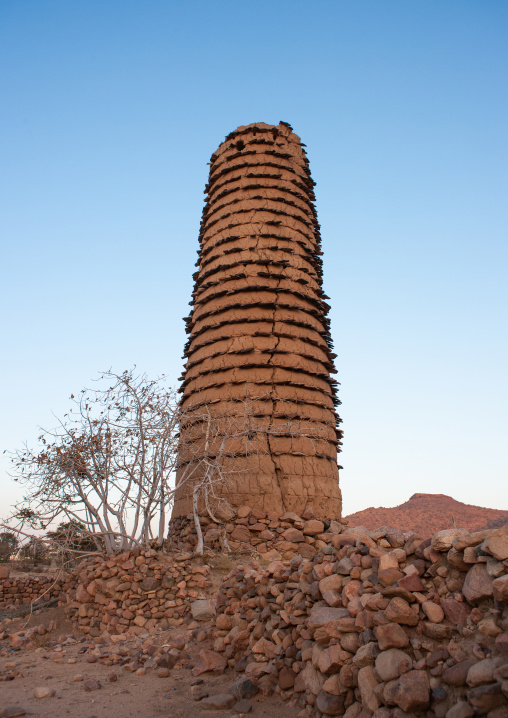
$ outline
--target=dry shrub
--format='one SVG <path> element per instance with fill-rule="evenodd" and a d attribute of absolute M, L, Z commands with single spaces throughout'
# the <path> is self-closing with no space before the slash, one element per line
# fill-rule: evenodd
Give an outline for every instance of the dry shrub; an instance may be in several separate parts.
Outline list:
<path fill-rule="evenodd" d="M 232 570 L 238 563 L 238 557 L 234 556 L 230 554 L 217 554 L 210 562 L 210 566 L 215 570 L 220 571 L 226 573 Z"/>

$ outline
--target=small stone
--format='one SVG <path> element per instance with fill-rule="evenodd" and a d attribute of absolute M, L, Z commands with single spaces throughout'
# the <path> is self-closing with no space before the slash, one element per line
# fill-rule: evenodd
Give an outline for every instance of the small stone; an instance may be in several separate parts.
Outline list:
<path fill-rule="evenodd" d="M 118 675 L 115 673 L 110 673 L 108 676 L 108 681 L 112 682 L 116 682 L 118 679 Z"/>
<path fill-rule="evenodd" d="M 458 701 L 453 707 L 448 710 L 446 714 L 446 718 L 473 718 L 474 714 L 474 709 L 465 701 Z"/>
<path fill-rule="evenodd" d="M 403 628 L 399 624 L 393 623 L 381 625 L 376 628 L 376 635 L 381 651 L 391 648 L 405 648 L 409 643 L 409 639 Z"/>
<path fill-rule="evenodd" d="M 166 678 L 170 676 L 171 672 L 169 668 L 163 667 L 158 667 L 156 670 L 156 675 L 161 678 Z"/>
<path fill-rule="evenodd" d="M 234 705 L 236 701 L 233 695 L 226 693 L 221 693 L 203 699 L 200 703 L 200 707 L 206 710 L 226 710 L 230 709 Z"/>
<path fill-rule="evenodd" d="M 229 631 L 232 627 L 232 623 L 231 616 L 224 614 L 220 614 L 216 617 L 215 624 L 217 629 L 221 630 L 225 630 Z"/>
<path fill-rule="evenodd" d="M 282 537 L 287 541 L 293 543 L 298 543 L 304 541 L 304 537 L 303 532 L 295 528 L 288 528 L 282 533 Z"/>
<path fill-rule="evenodd" d="M 478 630 L 484 635 L 491 637 L 495 637 L 502 633 L 502 629 L 497 625 L 493 617 L 487 617 L 478 622 Z"/>
<path fill-rule="evenodd" d="M 258 693 L 258 688 L 249 677 L 242 676 L 230 687 L 229 692 L 238 700 L 250 698 Z M 291 671 L 287 667 L 285 670 Z M 294 678 L 293 681 L 294 684 Z"/>
<path fill-rule="evenodd" d="M 206 690 L 200 687 L 196 687 L 195 690 L 191 689 L 192 697 L 194 701 L 198 702 L 209 696 L 209 692 Z"/>
<path fill-rule="evenodd" d="M 3 709 L 0 714 L 0 718 L 16 718 L 26 715 L 26 710 L 20 707 L 10 706 Z"/>
<path fill-rule="evenodd" d="M 441 702 L 447 698 L 448 694 L 446 690 L 441 686 L 436 686 L 432 691 L 432 697 L 435 702 Z"/>
<path fill-rule="evenodd" d="M 462 661 L 446 669 L 443 674 L 443 678 L 445 682 L 451 685 L 459 687 L 465 685 L 468 673 L 470 669 L 474 664 L 472 661 Z"/>
<path fill-rule="evenodd" d="M 465 597 L 469 603 L 474 605 L 484 599 L 493 595 L 493 581 L 492 577 L 488 575 L 485 565 L 481 562 L 473 565 L 471 569 L 467 573 L 462 590 Z"/>
<path fill-rule="evenodd" d="M 365 666 L 358 671 L 358 687 L 360 692 L 362 704 L 371 711 L 374 711 L 379 708 L 380 702 L 375 692 L 375 689 L 378 684 L 378 680 L 372 666 Z"/>
<path fill-rule="evenodd" d="M 164 653 L 157 661 L 157 666 L 163 668 L 169 669 L 171 670 L 175 665 L 177 661 L 178 657 L 172 653 Z"/>
<path fill-rule="evenodd" d="M 395 623 L 413 626 L 418 624 L 419 620 L 418 615 L 413 611 L 405 600 L 399 597 L 395 597 L 390 600 L 390 602 L 385 610 L 385 615 L 387 619 Z"/>
<path fill-rule="evenodd" d="M 494 580 L 492 585 L 494 596 L 497 600 L 504 603 L 508 603 L 508 575 L 504 575 Z"/>
<path fill-rule="evenodd" d="M 490 553 L 497 559 L 501 561 L 508 559 L 508 525 L 504 525 L 503 527 L 494 530 L 491 534 L 485 541 L 482 548 Z"/>
<path fill-rule="evenodd" d="M 330 590 L 339 592 L 342 587 L 342 576 L 336 574 L 332 574 L 326 577 L 319 581 L 319 589 L 323 597 L 325 593 Z"/>
<path fill-rule="evenodd" d="M 337 695 L 330 694 L 321 689 L 317 696 L 315 705 L 318 710 L 325 715 L 342 715 L 344 711 L 344 707 L 345 697 Z"/>
<path fill-rule="evenodd" d="M 481 713 L 487 713 L 490 711 L 506 702 L 506 699 L 502 692 L 500 683 L 490 683 L 492 684 L 478 686 L 469 691 L 467 695 L 468 702 Z"/>
<path fill-rule="evenodd" d="M 222 655 L 214 651 L 206 649 L 202 649 L 199 654 L 199 659 L 197 664 L 192 670 L 193 675 L 196 676 L 209 671 L 219 672 L 223 672 L 227 666 L 227 659 Z"/>
<path fill-rule="evenodd" d="M 454 540 L 458 537 L 470 533 L 465 529 L 448 529 L 437 532 L 432 539 L 431 544 L 432 548 L 436 551 L 443 552 L 448 551 L 452 546 Z"/>
<path fill-rule="evenodd" d="M 245 714 L 251 711 L 252 709 L 252 704 L 247 700 L 246 699 L 242 699 L 237 703 L 233 706 L 233 711 L 238 714 Z"/>
<path fill-rule="evenodd" d="M 405 652 L 395 648 L 391 648 L 380 653 L 377 657 L 375 663 L 375 667 L 380 679 L 384 682 L 397 679 L 401 675 L 411 670 L 413 661 Z"/>
<path fill-rule="evenodd" d="M 427 590 L 425 585 L 417 573 L 411 573 L 398 580 L 398 586 L 412 592 L 416 591 L 421 592 Z"/>
<path fill-rule="evenodd" d="M 443 609 L 447 620 L 455 626 L 466 625 L 470 611 L 470 607 L 463 602 L 457 601 L 454 599 L 451 598 L 447 599 L 441 599 L 441 606 Z"/>
<path fill-rule="evenodd" d="M 290 667 L 284 666 L 279 673 L 278 680 L 279 687 L 283 690 L 287 690 L 293 687 L 295 680 L 296 676 L 294 672 Z"/>
<path fill-rule="evenodd" d="M 341 608 L 331 608 L 333 607 L 315 605 L 311 610 L 310 616 L 308 622 L 309 629 L 314 629 L 322 627 L 339 619 L 346 618 L 350 615 L 347 609 Z"/>
<path fill-rule="evenodd" d="M 413 670 L 404 674 L 398 679 L 392 683 L 386 684 L 384 696 L 389 702 L 394 703 L 404 711 L 409 712 L 423 711 L 429 706 L 430 698 L 430 687 L 428 675 L 424 670 Z"/>
<path fill-rule="evenodd" d="M 444 617 L 444 612 L 441 606 L 432 601 L 424 601 L 422 604 L 422 608 L 425 614 L 429 620 L 433 623 L 439 623 L 443 621 Z"/>
<path fill-rule="evenodd" d="M 191 611 L 193 619 L 197 621 L 207 621 L 212 619 L 215 615 L 215 610 L 210 600 L 208 599 L 199 599 L 191 603 Z"/>
<path fill-rule="evenodd" d="M 83 675 L 79 674 L 77 674 L 73 677 L 72 681 L 75 682 L 81 682 L 84 680 Z"/>
<path fill-rule="evenodd" d="M 469 669 L 466 680 L 467 684 L 472 687 L 492 682 L 496 665 L 493 659 L 485 659 L 475 664 Z"/>
<path fill-rule="evenodd" d="M 98 681 L 94 679 L 88 679 L 88 680 L 84 682 L 84 690 L 88 692 L 98 690 L 102 688 L 102 684 Z"/>
<path fill-rule="evenodd" d="M 303 530 L 303 534 L 312 536 L 323 533 L 324 529 L 324 522 L 314 519 L 310 519 L 304 523 Z"/>
<path fill-rule="evenodd" d="M 404 578 L 404 574 L 398 569 L 391 568 L 378 572 L 378 581 L 382 586 L 387 587 Z"/>
<path fill-rule="evenodd" d="M 47 686 L 39 686 L 34 689 L 34 697 L 37 699 L 42 699 L 51 697 L 55 695 L 55 690 Z"/>

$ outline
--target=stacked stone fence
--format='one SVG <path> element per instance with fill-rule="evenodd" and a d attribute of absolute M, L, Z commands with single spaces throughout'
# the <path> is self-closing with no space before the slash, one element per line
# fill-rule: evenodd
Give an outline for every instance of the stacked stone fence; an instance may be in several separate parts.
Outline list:
<path fill-rule="evenodd" d="M 171 556 L 151 549 L 133 551 L 110 557 L 95 557 L 82 564 L 76 576 L 78 582 L 76 589 L 69 598 L 69 609 L 71 617 L 75 618 L 81 631 L 92 636 L 98 636 L 105 632 L 114 635 L 128 632 L 132 634 L 144 632 L 154 627 L 165 629 L 180 622 L 190 612 L 192 603 L 194 611 L 199 610 L 200 602 L 208 606 L 207 595 L 211 589 L 210 567 L 192 559 L 190 554 Z"/>
<path fill-rule="evenodd" d="M 316 520 L 310 507 L 299 516 L 293 512 L 287 512 L 280 516 L 273 512 L 266 512 L 243 505 L 233 512 L 227 522 L 219 525 L 207 516 L 200 517 L 205 546 L 214 551 L 224 550 L 224 537 L 231 551 L 254 551 L 268 559 L 290 559 L 297 555 L 310 559 L 324 546 L 336 544 L 345 524 L 335 520 Z M 180 550 L 191 551 L 195 548 L 197 541 L 193 514 L 172 519 L 168 536 L 169 543 Z"/>
<path fill-rule="evenodd" d="M 65 573 L 52 576 L 37 576 L 29 575 L 17 576 L 12 574 L 6 566 L 1 566 L 0 571 L 0 610 L 10 609 L 31 603 L 37 604 L 57 598 L 63 601 L 69 592 L 75 584 L 75 580 L 71 574 Z"/>
<path fill-rule="evenodd" d="M 359 527 L 343 532 L 333 546 L 322 546 L 311 559 L 298 556 L 287 562 L 274 561 L 266 567 L 238 565 L 223 582 L 218 593 L 214 650 L 224 654 L 230 665 L 250 678 L 263 693 L 278 692 L 285 700 L 294 699 L 301 708 L 301 716 L 345 715 L 349 718 L 404 718 L 411 715 L 441 718 L 470 718 L 474 715 L 503 718 L 508 715 L 508 526 L 492 531 L 469 533 L 465 530 L 442 531 L 425 541 L 401 531 L 382 529 L 373 532 Z"/>

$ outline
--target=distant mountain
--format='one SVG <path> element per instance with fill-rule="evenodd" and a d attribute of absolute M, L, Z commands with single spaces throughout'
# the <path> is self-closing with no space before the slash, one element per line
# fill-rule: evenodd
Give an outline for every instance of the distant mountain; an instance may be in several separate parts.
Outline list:
<path fill-rule="evenodd" d="M 462 503 L 447 495 L 416 493 L 406 502 L 396 507 L 390 508 L 381 507 L 377 508 L 371 507 L 346 517 L 350 526 L 364 526 L 369 529 L 374 529 L 384 525 L 408 531 L 414 531 L 426 538 L 443 529 L 450 528 L 455 524 L 457 528 L 465 528 L 471 531 L 497 527 L 508 523 L 508 511 L 485 508 Z"/>

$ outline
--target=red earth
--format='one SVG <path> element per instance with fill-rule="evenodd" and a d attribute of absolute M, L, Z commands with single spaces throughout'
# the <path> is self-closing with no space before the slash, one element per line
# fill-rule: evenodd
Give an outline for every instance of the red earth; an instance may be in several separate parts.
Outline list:
<path fill-rule="evenodd" d="M 494 528 L 508 523 L 508 511 L 491 509 L 462 503 L 445 494 L 432 494 L 416 493 L 406 502 L 393 508 L 371 507 L 350 515 L 346 517 L 350 526 L 364 526 L 371 530 L 384 525 L 418 533 L 424 538 L 429 537 L 438 531 L 450 527 L 465 528 L 471 531 L 481 530 L 487 528 Z"/>

